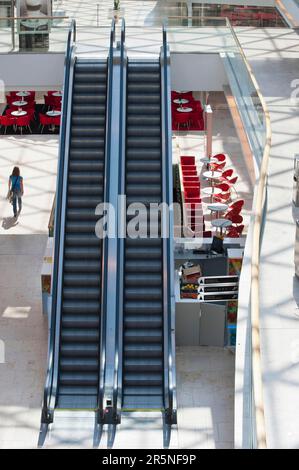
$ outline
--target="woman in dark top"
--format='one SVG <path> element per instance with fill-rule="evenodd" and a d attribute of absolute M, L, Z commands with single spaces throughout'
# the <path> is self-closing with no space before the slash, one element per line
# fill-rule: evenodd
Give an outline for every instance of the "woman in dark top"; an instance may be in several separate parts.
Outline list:
<path fill-rule="evenodd" d="M 13 194 L 13 209 L 15 219 L 20 213 L 22 208 L 22 197 L 24 192 L 23 179 L 20 175 L 20 171 L 19 167 L 14 167 L 12 173 L 9 178 L 9 190 L 11 190 Z M 19 209 L 17 212 L 17 204 Z"/>

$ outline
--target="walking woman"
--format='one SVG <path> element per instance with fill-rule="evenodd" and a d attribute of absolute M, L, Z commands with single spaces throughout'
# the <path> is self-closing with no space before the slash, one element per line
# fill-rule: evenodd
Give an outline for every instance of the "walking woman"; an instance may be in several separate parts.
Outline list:
<path fill-rule="evenodd" d="M 20 176 L 20 171 L 19 167 L 14 167 L 12 173 L 9 178 L 9 184 L 8 182 L 9 190 L 12 195 L 12 202 L 14 215 L 15 219 L 20 214 L 22 207 L 22 198 L 24 191 L 23 178 L 24 177 Z M 18 212 L 17 209 L 17 204 L 18 206 Z"/>

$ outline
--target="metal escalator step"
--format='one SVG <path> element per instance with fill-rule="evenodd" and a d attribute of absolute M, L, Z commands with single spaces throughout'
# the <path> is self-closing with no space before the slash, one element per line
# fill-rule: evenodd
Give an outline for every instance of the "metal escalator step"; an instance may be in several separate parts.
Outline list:
<path fill-rule="evenodd" d="M 70 171 L 69 174 L 69 183 L 72 184 L 87 184 L 88 182 L 92 185 L 98 185 L 102 186 L 103 182 L 104 176 L 98 172 L 85 171 L 81 172 L 77 171 L 76 172 Z"/>
<path fill-rule="evenodd" d="M 77 184 L 69 184 L 68 189 L 69 195 L 74 196 L 78 195 L 81 196 L 92 196 L 95 198 L 96 196 L 99 197 L 99 201 L 101 201 L 103 190 L 103 188 L 98 185 Z"/>
<path fill-rule="evenodd" d="M 92 372 L 88 371 L 84 372 L 74 372 L 76 371 L 68 372 L 62 371 L 59 375 L 59 380 L 60 384 L 65 385 L 76 385 L 76 386 L 80 385 L 84 386 L 97 385 L 98 383 L 98 373 L 96 372 Z"/>
<path fill-rule="evenodd" d="M 160 129 L 160 116 L 155 114 L 156 115 L 149 115 L 141 116 L 138 114 L 129 114 L 127 118 L 127 125 L 129 129 L 140 126 L 159 127 Z"/>
<path fill-rule="evenodd" d="M 82 358 L 83 357 L 93 357 L 98 358 L 99 350 L 99 343 L 85 343 L 87 342 L 81 343 L 77 340 L 74 342 L 62 343 L 61 346 L 61 353 L 62 357 Z"/>
<path fill-rule="evenodd" d="M 69 342 L 86 342 L 84 343 L 98 342 L 99 340 L 99 331 L 95 329 L 91 330 L 86 329 L 66 328 L 62 328 L 61 333 L 61 335 L 62 341 Z"/>
<path fill-rule="evenodd" d="M 163 378 L 161 374 L 162 373 L 150 372 L 152 371 L 135 373 L 133 372 L 128 372 L 126 371 L 124 378 L 124 383 L 125 385 L 134 386 L 151 386 L 149 387 L 156 386 L 161 386 L 163 383 Z"/>
<path fill-rule="evenodd" d="M 127 311 L 126 314 L 124 322 L 125 328 L 133 328 L 137 329 L 139 328 L 143 329 L 147 328 L 152 329 L 162 328 L 163 326 L 163 321 L 162 314 L 160 315 L 155 315 L 151 311 L 149 315 L 143 315 L 144 311 L 140 311 L 140 314 L 133 315 L 129 315 Z"/>
<path fill-rule="evenodd" d="M 92 274 L 81 274 L 75 273 L 69 274 L 65 273 L 64 276 L 64 285 L 65 287 L 69 286 L 71 287 L 76 286 L 77 288 L 80 287 L 87 287 L 85 286 L 97 287 L 99 288 L 101 284 L 101 277 L 98 273 Z"/>
<path fill-rule="evenodd" d="M 159 85 L 159 90 L 160 88 L 160 71 L 158 70 L 157 72 L 147 73 L 136 71 L 129 71 L 128 76 L 128 80 L 132 83 L 140 83 L 140 86 L 141 85 L 145 83 L 158 83 Z"/>
<path fill-rule="evenodd" d="M 131 246 L 126 246 L 125 252 L 126 256 L 126 259 L 148 259 L 149 257 L 153 259 L 157 259 L 161 258 L 162 254 L 162 250 L 161 247 L 157 246 L 157 247 L 143 245 L 144 246 L 139 246 L 135 247 Z"/>
<path fill-rule="evenodd" d="M 153 315 L 158 314 L 162 314 L 163 310 L 162 302 L 161 299 L 161 295 L 160 297 L 160 301 L 155 301 L 147 302 L 146 300 L 142 301 L 138 300 L 126 301 L 124 307 L 127 315 L 136 315 L 151 314 Z"/>
<path fill-rule="evenodd" d="M 62 320 L 62 326 L 65 328 L 99 328 L 99 316 L 97 315 L 85 315 L 87 314 L 81 315 L 68 315 L 64 314 Z"/>
<path fill-rule="evenodd" d="M 133 328 L 129 330 L 128 329 L 124 331 L 124 333 L 125 341 L 129 342 L 133 342 L 140 343 L 138 342 L 151 343 L 160 343 L 162 340 L 162 331 L 159 329 L 139 329 Z"/>
<path fill-rule="evenodd" d="M 102 164 L 103 166 L 104 162 L 104 146 L 100 147 L 93 148 L 77 149 L 70 149 L 70 163 L 72 163 L 75 165 L 81 163 L 83 164 L 88 161 L 93 160 Z"/>
<path fill-rule="evenodd" d="M 75 273 L 77 272 L 81 274 L 95 273 L 99 273 L 99 261 L 87 260 L 66 260 L 64 264 L 64 272 L 67 273 Z"/>
<path fill-rule="evenodd" d="M 137 199 L 139 195 L 147 196 L 145 195 L 156 195 L 157 197 L 157 202 L 161 202 L 161 198 L 160 193 L 161 195 L 161 189 L 160 185 L 156 184 L 152 184 L 147 186 L 145 186 L 142 184 L 130 184 L 127 188 L 126 194 L 129 195 L 135 195 Z"/>
<path fill-rule="evenodd" d="M 75 127 L 81 126 L 83 127 L 90 126 L 94 128 L 98 128 L 100 131 L 100 128 L 104 129 L 105 127 L 105 115 L 80 115 L 76 114 L 72 116 L 72 126 L 77 126 Z"/>
<path fill-rule="evenodd" d="M 128 103 L 127 108 L 127 114 L 128 118 L 131 118 L 131 116 L 140 116 L 141 119 L 143 119 L 145 115 L 144 110 L 144 104 L 141 102 L 136 102 L 132 103 Z M 146 108 L 146 115 L 149 116 L 160 116 L 161 111 L 161 107 L 160 102 L 156 102 L 154 103 L 147 103 Z"/>
<path fill-rule="evenodd" d="M 98 259 L 100 264 L 100 260 L 101 252 L 100 246 L 96 246 L 92 247 L 88 246 L 86 247 L 66 247 L 65 250 L 65 255 L 66 259 L 74 258 L 81 259 L 91 259 L 96 260 Z M 100 242 L 99 239 L 98 242 Z"/>
<path fill-rule="evenodd" d="M 140 153 L 141 153 L 149 148 L 152 149 L 159 149 L 161 155 L 161 141 L 159 136 L 145 137 L 133 136 L 129 136 L 127 139 L 127 144 L 128 148 L 132 149 L 133 148 L 138 148 Z"/>
<path fill-rule="evenodd" d="M 79 247 L 85 247 L 89 249 L 89 248 L 94 247 L 98 247 L 99 250 L 101 250 L 101 240 L 100 240 L 96 237 L 94 233 L 88 234 L 82 234 L 78 233 L 80 234 L 67 234 L 65 237 L 65 246 L 68 247 L 74 247 L 75 250 Z"/>
<path fill-rule="evenodd" d="M 60 388 L 60 395 L 63 396 L 69 395 L 70 396 L 86 396 L 88 395 L 93 396 L 91 395 L 97 396 L 98 390 L 97 386 L 92 386 L 88 385 L 86 386 L 82 386 L 72 385 L 74 386 L 61 385 Z"/>
<path fill-rule="evenodd" d="M 128 174 L 135 171 L 138 172 L 155 172 L 159 173 L 161 179 L 161 162 L 157 160 L 158 161 L 152 161 L 147 159 L 146 161 L 143 160 L 129 161 L 126 164 L 127 175 Z M 160 156 L 160 151 L 159 154 Z"/>
<path fill-rule="evenodd" d="M 68 299 L 72 300 L 79 299 L 94 300 L 98 301 L 100 296 L 100 289 L 95 287 L 80 286 L 68 287 L 64 286 L 63 291 L 63 297 L 66 301 Z"/>
<path fill-rule="evenodd" d="M 133 287 L 140 286 L 138 287 L 148 286 L 146 287 L 155 286 L 161 286 L 162 278 L 162 273 L 160 272 L 156 273 L 150 272 L 152 273 L 145 272 L 147 273 L 134 272 L 130 273 L 126 272 L 125 281 L 125 285 L 126 289 L 129 287 Z"/>
<path fill-rule="evenodd" d="M 131 288 L 126 287 L 125 292 L 125 298 L 127 301 L 131 301 L 135 300 L 138 301 L 142 300 L 146 301 L 147 300 L 152 301 L 161 300 L 162 296 L 161 287 L 154 287 L 156 288 L 145 286 L 146 287 L 139 286 L 141 285 L 137 283 L 135 287 L 131 287 Z"/>
<path fill-rule="evenodd" d="M 91 116 L 100 117 L 98 116 L 105 117 L 106 109 L 106 104 L 104 100 L 102 100 L 96 104 L 92 103 L 86 102 L 73 103 L 73 116 L 75 115 L 79 117 Z"/>
<path fill-rule="evenodd" d="M 161 99 L 159 94 L 148 94 L 144 93 L 136 94 L 132 92 L 131 93 L 130 95 L 129 93 L 127 99 L 130 100 L 130 104 L 137 103 L 142 103 L 147 106 L 148 105 L 154 105 L 152 104 L 160 105 L 160 99 Z"/>
<path fill-rule="evenodd" d="M 80 232 L 81 233 L 90 233 L 95 232 L 96 225 L 96 221 L 88 221 L 76 222 L 72 221 L 72 222 L 67 221 L 66 224 L 66 229 L 68 233 L 76 233 Z"/>
<path fill-rule="evenodd" d="M 88 209 L 86 208 L 79 208 L 73 209 L 75 208 L 69 208 L 67 211 L 67 220 L 76 222 L 77 221 L 86 221 L 95 222 L 100 217 L 95 214 L 95 209 L 93 208 Z"/>
<path fill-rule="evenodd" d="M 154 137 L 160 140 L 160 128 L 156 126 L 152 125 L 150 126 L 141 124 L 138 126 L 128 126 L 127 129 L 127 137 L 129 138 L 133 136 L 135 140 L 135 138 L 146 138 L 146 139 Z"/>
<path fill-rule="evenodd" d="M 78 125 L 75 126 L 73 125 L 71 130 L 72 138 L 89 139 L 101 137 L 101 136 L 104 137 L 105 133 L 105 129 L 94 126 L 88 125 L 82 125 L 78 126 Z"/>
<path fill-rule="evenodd" d="M 147 80 L 145 82 L 141 83 L 138 81 L 132 81 L 132 77 L 128 77 L 129 79 L 128 87 L 127 87 L 129 95 L 131 94 L 133 95 L 137 94 L 142 96 L 147 97 L 147 95 L 156 96 L 160 98 L 160 86 L 159 79 L 155 80 L 156 76 L 152 75 L 153 81 L 154 82 Z"/>
<path fill-rule="evenodd" d="M 94 105 L 98 105 L 105 104 L 106 102 L 106 95 L 104 94 L 99 95 L 94 93 L 81 93 L 79 94 L 75 94 L 73 97 L 73 101 L 74 105 L 78 105 L 82 104 L 87 105 L 87 104 Z"/>
<path fill-rule="evenodd" d="M 69 163 L 69 171 L 74 173 L 75 172 L 81 173 L 82 172 L 86 172 L 97 173 L 101 179 L 102 178 L 103 178 L 104 167 L 104 163 L 101 161 L 96 160 L 98 159 L 93 159 L 89 160 L 85 159 L 86 160 L 75 160 L 74 162 L 72 159 Z"/>
<path fill-rule="evenodd" d="M 77 79 L 74 84 L 73 91 L 74 95 L 87 94 L 97 95 L 100 94 L 105 96 L 107 87 L 105 82 L 99 80 L 98 82 L 94 81 L 90 82 L 91 81 L 85 82 L 78 82 Z"/>
<path fill-rule="evenodd" d="M 78 197 L 75 195 L 71 197 L 68 198 L 68 208 L 86 208 L 91 209 L 95 211 L 97 205 L 103 202 L 103 195 L 99 193 L 96 197 L 90 195 L 89 197 L 85 197 L 85 196 Z"/>
<path fill-rule="evenodd" d="M 80 149 L 84 149 L 88 148 L 88 152 L 91 149 L 97 149 L 103 147 L 104 149 L 105 141 L 104 143 L 104 138 L 92 137 L 87 137 L 83 138 L 75 137 L 77 138 L 72 138 L 71 143 L 71 151 Z"/>
<path fill-rule="evenodd" d="M 126 358 L 131 357 L 135 358 L 156 357 L 162 357 L 163 352 L 163 348 L 161 343 L 152 343 L 149 349 L 149 345 L 144 343 L 125 343 L 124 346 L 124 354 Z"/>
<path fill-rule="evenodd" d="M 135 260 L 133 261 L 126 260 L 125 265 L 125 273 L 161 273 L 162 267 L 162 261 L 160 260 L 147 260 L 147 262 Z"/>
<path fill-rule="evenodd" d="M 127 183 L 128 184 L 138 185 L 145 184 L 149 184 L 147 185 L 154 184 L 154 185 L 159 184 L 159 183 L 161 179 L 161 175 L 158 172 L 149 170 L 147 173 L 139 171 L 127 171 L 126 177 Z"/>
<path fill-rule="evenodd" d="M 85 315 L 92 314 L 97 314 L 98 316 L 100 309 L 100 304 L 99 299 L 95 300 L 90 300 L 85 299 L 82 301 L 80 301 L 76 299 L 72 300 L 66 299 L 62 301 L 62 309 L 64 314 L 71 314 L 84 313 Z"/>
<path fill-rule="evenodd" d="M 98 401 L 97 390 L 91 394 L 90 390 L 91 388 L 90 386 L 84 395 L 83 391 L 88 387 L 78 387 L 71 386 L 73 387 L 59 387 L 64 390 L 69 388 L 77 391 L 73 394 L 70 392 L 65 391 L 66 394 L 61 394 L 58 396 L 57 405 L 56 405 L 58 409 L 76 409 L 80 410 L 84 409 L 89 410 L 93 410 L 97 409 Z"/>
<path fill-rule="evenodd" d="M 153 357 L 149 358 L 134 358 L 128 357 L 130 358 L 125 358 L 124 363 L 125 370 L 129 372 L 143 371 L 146 370 L 153 372 L 157 371 L 160 372 L 163 368 L 163 362 L 162 358 L 157 358 Z"/>
<path fill-rule="evenodd" d="M 61 365 L 61 370 L 68 371 L 98 371 L 98 362 L 96 358 L 88 358 L 72 359 L 68 357 L 64 358 L 62 358 L 60 363 Z"/>
<path fill-rule="evenodd" d="M 141 152 L 137 147 L 132 147 L 127 149 L 127 162 L 132 161 L 132 165 L 139 161 L 143 161 L 145 162 L 149 161 L 153 161 L 157 164 L 161 164 L 161 149 L 159 145 L 155 148 L 150 147 L 144 148 L 143 147 Z"/>

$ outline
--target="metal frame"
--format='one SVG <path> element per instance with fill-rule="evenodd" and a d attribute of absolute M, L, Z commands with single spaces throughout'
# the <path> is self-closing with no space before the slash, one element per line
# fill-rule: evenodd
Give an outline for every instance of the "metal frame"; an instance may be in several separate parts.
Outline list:
<path fill-rule="evenodd" d="M 166 233 L 162 234 L 163 238 L 163 295 L 164 293 L 163 306 L 164 356 L 164 397 L 165 419 L 166 424 L 176 424 L 177 420 L 176 385 L 175 354 L 175 306 L 174 283 L 174 264 L 173 241 L 173 219 L 172 196 L 172 141 L 171 112 L 170 98 L 171 92 L 170 69 L 170 51 L 167 42 L 167 32 L 165 22 L 163 28 L 163 45 L 161 49 L 160 59 L 161 73 L 161 97 L 162 155 L 162 199 L 168 206 L 168 214 L 164 214 L 164 223 L 167 218 L 167 228 Z"/>
<path fill-rule="evenodd" d="M 102 241 L 101 296 L 101 313 L 102 315 L 100 341 L 100 353 L 99 362 L 100 366 L 99 377 L 98 408 L 98 414 L 97 419 L 98 423 L 103 423 L 107 422 L 107 412 L 104 402 L 105 391 L 107 378 L 107 363 L 106 358 L 107 344 L 110 339 L 106 331 L 109 320 L 108 316 L 110 312 L 108 305 L 107 291 L 108 287 L 108 261 L 109 241 L 106 236 Z M 105 150 L 104 202 L 110 201 L 110 193 L 111 179 L 110 175 L 111 153 L 111 132 L 113 115 L 112 110 L 113 80 L 114 58 L 115 30 L 115 20 L 112 19 L 110 34 L 110 39 L 109 54 L 107 62 L 107 71 L 108 69 L 107 84 L 106 115 Z"/>
<path fill-rule="evenodd" d="M 58 376 L 59 346 L 60 342 L 61 306 L 61 294 L 63 267 L 65 219 L 62 215 L 65 213 L 67 189 L 67 175 L 69 152 L 69 146 L 71 115 L 72 99 L 73 78 L 75 58 L 76 23 L 73 19 L 68 35 L 67 46 L 65 58 L 64 85 L 64 90 L 62 108 L 62 123 L 60 135 L 57 185 L 55 219 L 54 242 L 53 272 L 52 279 L 52 298 L 50 328 L 48 348 L 48 367 L 43 400 L 41 422 L 47 424 L 53 422 L 56 399 Z"/>

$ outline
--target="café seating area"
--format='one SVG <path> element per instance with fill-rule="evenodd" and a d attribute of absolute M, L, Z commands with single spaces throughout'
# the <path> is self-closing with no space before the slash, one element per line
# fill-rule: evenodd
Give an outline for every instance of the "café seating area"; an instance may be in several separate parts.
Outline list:
<path fill-rule="evenodd" d="M 226 163 L 226 154 L 217 154 L 211 157 L 202 158 L 201 162 L 206 166 L 200 176 L 197 168 L 195 156 L 180 156 L 180 179 L 183 209 L 183 223 L 195 237 L 210 237 L 217 235 L 223 238 L 239 238 L 244 230 L 243 217 L 241 214 L 244 204 L 244 200 L 237 197 L 237 192 L 235 188 L 238 178 L 233 169 L 225 169 Z M 212 230 L 206 230 L 206 223 L 208 219 Z M 203 186 L 203 182 L 202 178 L 209 182 L 209 186 Z M 208 199 L 208 202 L 203 205 L 202 198 Z"/>
<path fill-rule="evenodd" d="M 192 91 L 172 91 L 171 94 L 172 123 L 172 131 L 203 131 L 205 126 L 204 125 L 203 108 L 201 103 L 199 100 L 195 100 L 193 96 Z"/>
<path fill-rule="evenodd" d="M 36 102 L 36 91 L 11 91 L 6 97 L 6 106 L 2 116 L 0 116 L 0 132 L 2 135 L 11 134 L 28 134 L 59 133 L 61 118 L 61 109 L 62 93 L 59 91 L 48 91 L 43 97 L 42 102 Z"/>

